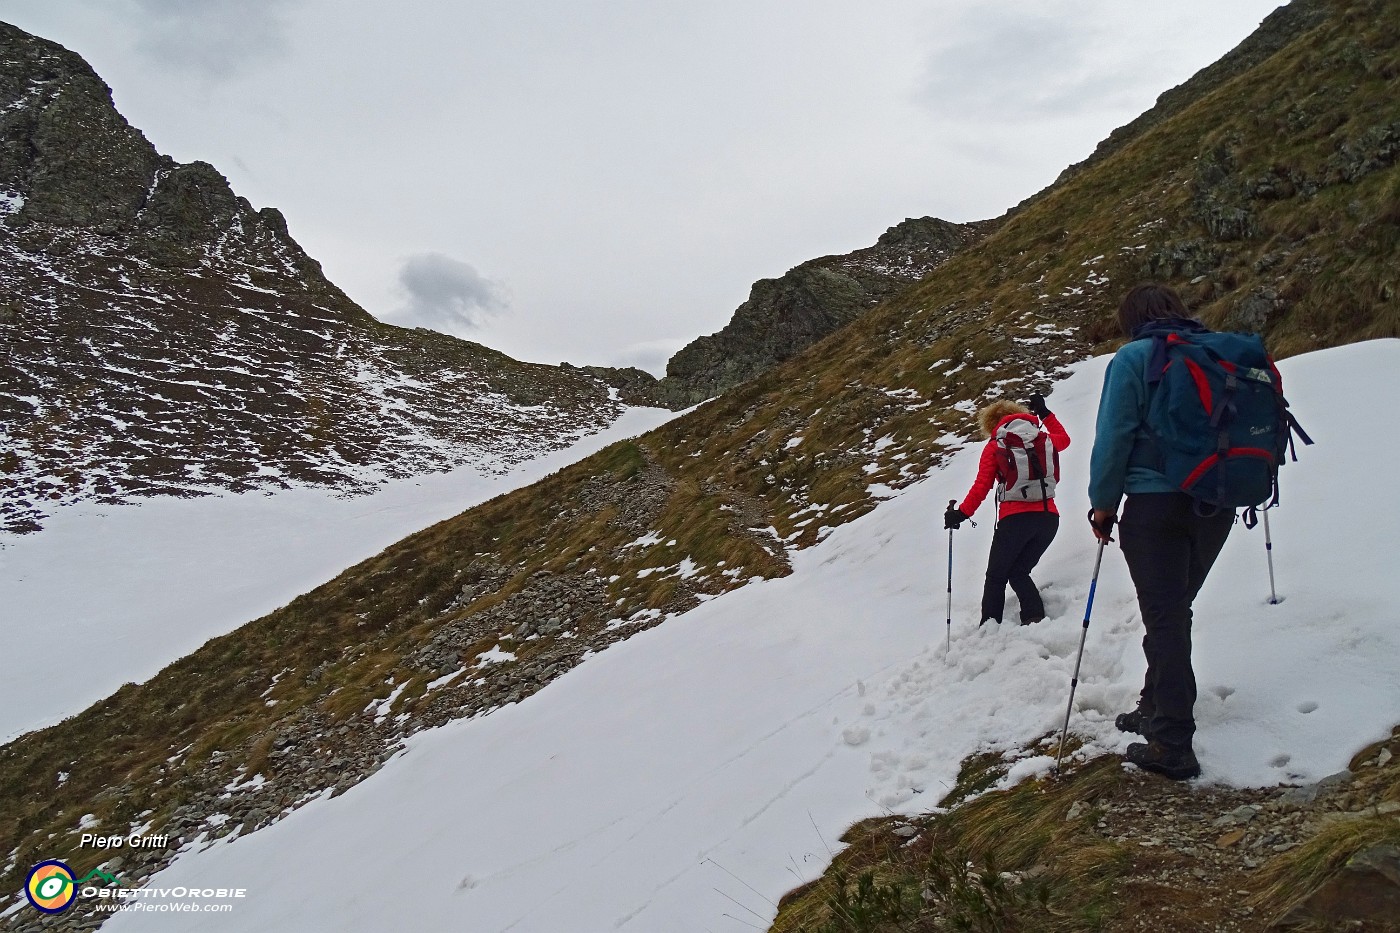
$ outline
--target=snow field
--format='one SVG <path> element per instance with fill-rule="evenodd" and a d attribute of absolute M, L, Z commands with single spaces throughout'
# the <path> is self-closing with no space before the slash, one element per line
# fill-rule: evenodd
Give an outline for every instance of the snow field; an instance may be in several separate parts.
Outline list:
<path fill-rule="evenodd" d="M 372 495 L 339 496 L 332 490 L 304 487 L 271 493 L 227 494 L 191 499 L 155 498 L 123 506 L 74 505 L 56 510 L 40 533 L 24 536 L 0 535 L 0 644 L 0 743 L 75 714 L 130 681 L 139 683 L 211 639 L 272 611 L 405 536 L 495 496 L 530 483 L 617 440 L 643 433 L 676 416 L 666 410 L 633 408 L 606 429 L 503 473 L 469 467 L 385 483 Z"/>

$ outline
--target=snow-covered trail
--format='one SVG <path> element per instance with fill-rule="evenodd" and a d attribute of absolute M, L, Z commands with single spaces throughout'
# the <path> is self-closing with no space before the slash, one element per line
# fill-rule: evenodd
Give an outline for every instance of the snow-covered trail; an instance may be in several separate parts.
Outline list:
<path fill-rule="evenodd" d="M 1341 768 L 1353 749 L 1387 734 L 1400 715 L 1400 582 L 1394 568 L 1400 537 L 1393 507 L 1364 503 L 1365 490 L 1376 486 L 1375 466 L 1400 452 L 1400 443 L 1368 431 L 1355 399 L 1383 395 L 1400 356 L 1400 340 L 1371 342 L 1283 361 L 1286 393 L 1315 442 L 1281 473 L 1282 501 L 1270 518 L 1280 605 L 1271 605 L 1264 529 L 1236 525 L 1196 604 L 1193 659 L 1198 682 L 1196 747 L 1208 780 L 1249 787 L 1318 777 Z M 1036 572 L 1054 624 L 980 631 L 967 624 L 978 617 L 979 572 L 991 538 L 990 522 L 955 533 L 960 569 L 950 677 L 935 643 L 868 698 L 852 728 L 870 731 L 874 794 L 882 805 L 900 808 L 927 779 L 908 763 L 928 758 L 930 737 L 952 722 L 977 723 L 973 737 L 981 748 L 1008 748 L 1061 727 L 1096 549 L 1087 529 L 1085 483 L 1102 360 L 1093 361 L 1055 391 L 1052 401 L 1076 439 L 1065 457 L 1061 532 Z M 1103 749 L 1118 751 L 1138 737 L 1117 734 L 1112 718 L 1135 704 L 1145 666 L 1135 595 L 1120 551 L 1112 544 L 1105 551 L 1071 727 Z M 1048 768 L 1048 758 L 1024 762 L 1018 774 Z M 970 482 L 971 464 L 954 464 L 953 472 Z"/>
<path fill-rule="evenodd" d="M 632 408 L 604 430 L 496 476 L 469 467 L 407 480 L 391 480 L 373 495 L 340 498 L 325 489 L 301 488 L 273 493 L 227 494 L 194 499 L 157 498 L 122 507 L 78 505 L 57 510 L 38 534 L 0 538 L 0 743 L 72 715 L 131 681 L 141 682 L 210 639 L 271 611 L 407 535 L 504 492 L 524 486 L 619 439 L 641 434 L 676 416 L 667 410 Z"/>
<path fill-rule="evenodd" d="M 796 556 L 791 577 L 746 586 L 599 654 L 519 705 L 421 734 L 378 774 L 335 799 L 322 798 L 257 834 L 184 854 L 151 885 L 245 887 L 232 913 L 200 916 L 201 930 L 369 931 L 395 927 L 523 933 L 723 933 L 761 928 L 782 892 L 819 874 L 845 825 L 886 808 L 909 811 L 933 807 L 966 755 L 980 748 L 1009 748 L 1059 728 L 1096 545 L 1084 525 L 1084 469 L 1104 359 L 1082 364 L 1049 399 L 1075 439 L 1064 460 L 1063 530 L 1037 573 L 1053 617 L 1034 628 L 974 626 L 991 521 L 958 533 L 952 649 L 944 658 L 945 502 L 964 491 L 974 472 L 976 444 L 940 472 Z M 1400 577 L 1390 569 L 1398 541 L 1392 510 L 1339 501 L 1374 485 L 1374 465 L 1400 454 L 1400 440 L 1365 432 L 1355 398 L 1380 396 L 1400 361 L 1400 341 L 1382 341 L 1309 355 L 1284 365 L 1295 409 L 1319 443 L 1285 473 L 1285 506 L 1272 520 L 1282 605 L 1270 606 L 1262 534 L 1237 528 L 1197 605 L 1201 781 L 1251 784 L 1322 777 L 1400 718 L 1400 627 L 1394 623 Z M 1143 670 L 1132 590 L 1117 548 L 1106 553 L 1072 727 L 1091 738 L 1093 752 L 1121 750 L 1129 738 L 1112 731 L 1111 714 L 1131 706 Z M 182 913 L 132 912 L 109 921 L 112 931 L 188 929 Z M 1016 777 L 1049 766 L 1042 756 L 1015 768 Z"/>

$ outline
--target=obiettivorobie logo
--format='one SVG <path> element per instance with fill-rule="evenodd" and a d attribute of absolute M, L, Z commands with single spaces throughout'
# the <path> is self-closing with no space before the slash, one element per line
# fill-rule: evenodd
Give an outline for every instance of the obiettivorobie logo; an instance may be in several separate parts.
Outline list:
<path fill-rule="evenodd" d="M 177 912 L 227 912 L 233 909 L 231 901 L 247 897 L 247 889 L 215 887 L 125 887 L 119 877 L 96 868 L 78 879 L 69 865 L 61 860 L 46 860 L 33 866 L 26 881 L 25 894 L 31 906 L 45 914 L 60 914 L 70 909 L 80 898 L 100 912 L 113 912 L 119 910 Z"/>
<path fill-rule="evenodd" d="M 76 878 L 71 868 L 61 860 L 47 860 L 32 867 L 26 882 L 25 893 L 30 904 L 39 911 L 49 914 L 59 914 L 69 909 L 76 901 L 79 887 L 96 878 L 108 885 L 120 885 L 120 881 L 114 876 L 98 869 L 93 870 L 80 879 Z"/>

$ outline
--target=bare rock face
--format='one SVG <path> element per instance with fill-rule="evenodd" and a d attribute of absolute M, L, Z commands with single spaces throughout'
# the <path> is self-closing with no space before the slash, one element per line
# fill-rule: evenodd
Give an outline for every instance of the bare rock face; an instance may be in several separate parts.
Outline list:
<path fill-rule="evenodd" d="M 1347 925 L 1394 922 L 1400 917 L 1400 847 L 1393 845 L 1377 845 L 1366 849 L 1349 858 L 1342 870 L 1332 877 L 1300 907 L 1291 912 L 1280 926 L 1289 927 L 1321 923 L 1330 928 Z"/>
<path fill-rule="evenodd" d="M 470 464 L 494 472 L 609 423 L 621 408 L 606 385 L 588 372 L 521 363 L 484 347 L 431 332 L 384 326 L 347 298 L 290 236 L 285 219 L 273 208 L 256 210 L 208 163 L 178 164 L 161 154 L 113 108 L 110 90 L 79 55 L 0 23 L 0 531 L 31 532 L 54 506 L 87 499 L 113 503 L 140 495 L 194 495 L 311 483 L 351 490 L 371 488 L 382 480 Z"/>
<path fill-rule="evenodd" d="M 889 229 L 873 246 L 849 254 L 819 258 L 798 265 L 779 278 L 760 280 L 753 285 L 749 298 L 735 312 L 729 324 L 716 334 L 700 337 L 676 353 L 668 363 L 666 376 L 652 390 L 653 398 L 669 408 L 684 408 L 710 398 L 788 359 L 860 316 L 869 308 L 919 280 L 952 255 L 980 239 L 991 228 L 986 224 L 959 224 L 927 217 L 907 220 Z"/>
<path fill-rule="evenodd" d="M 8 24 L 0 24 L 0 99 L 7 105 L 0 127 L 0 180 L 24 201 L 14 221 L 17 225 L 42 224 L 86 228 L 98 233 L 113 233 L 130 226 L 146 200 L 162 160 L 152 146 L 113 109 L 109 90 L 87 64 L 58 45 L 37 39 Z"/>

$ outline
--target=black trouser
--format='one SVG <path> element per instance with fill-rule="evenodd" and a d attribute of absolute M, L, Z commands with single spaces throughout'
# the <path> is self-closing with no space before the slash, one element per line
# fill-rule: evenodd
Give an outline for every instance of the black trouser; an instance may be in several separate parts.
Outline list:
<path fill-rule="evenodd" d="M 1191 661 L 1192 603 L 1224 544 L 1235 519 L 1231 509 L 1206 518 L 1196 514 L 1193 500 L 1184 493 L 1129 494 L 1125 502 L 1119 528 L 1121 545 L 1137 594 L 1145 631 L 1142 645 L 1148 666 L 1140 703 L 1144 718 L 1146 736 L 1170 747 L 1189 747 L 1195 730 L 1193 710 L 1197 692 Z"/>
<path fill-rule="evenodd" d="M 999 520 L 991 545 L 982 604 L 982 620 L 1002 621 L 1005 599 L 1005 586 L 1009 583 L 1019 599 L 1022 621 L 1043 619 L 1045 613 L 1042 601 L 1030 574 L 1054 538 L 1058 530 L 1059 516 L 1052 511 L 1015 513 Z"/>

